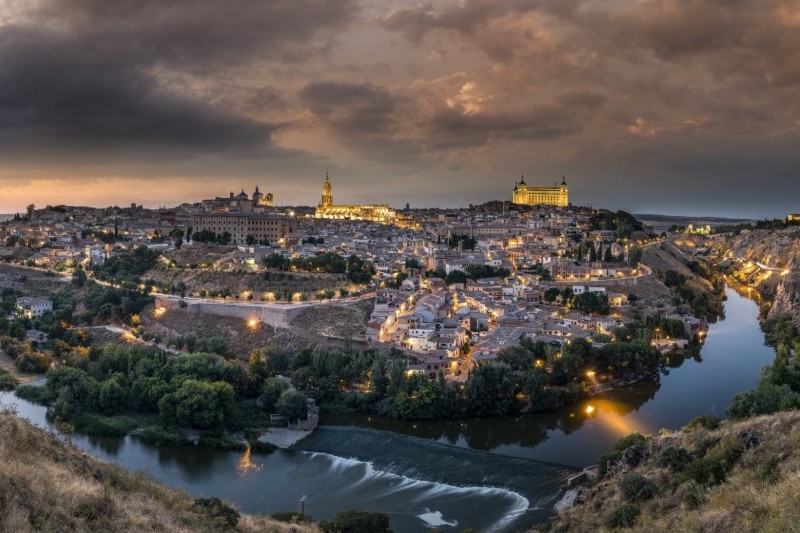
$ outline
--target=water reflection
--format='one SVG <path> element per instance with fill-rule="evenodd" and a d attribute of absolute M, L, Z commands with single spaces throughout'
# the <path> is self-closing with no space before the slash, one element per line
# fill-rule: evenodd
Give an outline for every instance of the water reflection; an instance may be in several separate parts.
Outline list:
<path fill-rule="evenodd" d="M 251 458 L 251 447 L 249 446 L 243 453 L 238 462 L 237 467 L 237 472 L 240 475 L 245 475 L 251 472 L 260 472 L 264 464 L 260 463 L 253 462 Z"/>

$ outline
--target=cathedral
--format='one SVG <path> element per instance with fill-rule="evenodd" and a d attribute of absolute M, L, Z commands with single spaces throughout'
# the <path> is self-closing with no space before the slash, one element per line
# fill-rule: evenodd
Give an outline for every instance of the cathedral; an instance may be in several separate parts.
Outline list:
<path fill-rule="evenodd" d="M 552 187 L 536 187 L 527 185 L 522 175 L 520 182 L 516 183 L 512 195 L 512 200 L 514 204 L 527 205 L 550 205 L 562 207 L 569 206 L 568 187 L 563 176 L 561 186 L 555 185 Z"/>
<path fill-rule="evenodd" d="M 363 220 L 381 223 L 393 223 L 397 217 L 396 211 L 387 205 L 383 204 L 377 205 L 337 205 L 333 203 L 333 198 L 330 180 L 327 171 L 323 187 L 321 200 L 315 212 L 315 218 L 351 220 Z"/>

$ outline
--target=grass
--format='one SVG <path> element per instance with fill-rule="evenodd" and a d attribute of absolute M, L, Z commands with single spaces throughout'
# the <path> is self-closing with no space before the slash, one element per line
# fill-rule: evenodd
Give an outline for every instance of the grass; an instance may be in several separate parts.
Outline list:
<path fill-rule="evenodd" d="M 24 533 L 37 531 L 106 532 L 172 533 L 229 531 L 243 533 L 269 532 L 274 533 L 319 533 L 317 525 L 290 525 L 265 517 L 234 513 L 232 506 L 224 504 L 200 505 L 183 492 L 172 490 L 151 481 L 143 474 L 132 475 L 115 466 L 106 464 L 81 452 L 58 435 L 35 428 L 27 422 L 6 411 L 0 414 L 0 530 Z M 238 516 L 235 526 L 229 517 Z"/>
<path fill-rule="evenodd" d="M 594 485 L 581 488 L 578 500 L 582 502 L 553 520 L 550 531 L 608 531 L 621 529 L 638 532 L 665 531 L 698 532 L 756 532 L 775 533 L 796 530 L 800 519 L 800 411 L 792 411 L 736 422 L 724 421 L 714 431 L 706 428 L 718 425 L 698 423 L 681 431 L 656 437 L 646 443 L 645 460 L 630 473 L 611 473 Z"/>

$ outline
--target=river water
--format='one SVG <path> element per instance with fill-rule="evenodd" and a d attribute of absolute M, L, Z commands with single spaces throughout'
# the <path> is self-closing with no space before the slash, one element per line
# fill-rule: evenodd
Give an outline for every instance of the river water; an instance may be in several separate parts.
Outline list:
<path fill-rule="evenodd" d="M 560 486 L 575 468 L 593 464 L 620 437 L 633 431 L 656 434 L 660 428 L 679 428 L 695 416 L 706 414 L 722 415 L 733 394 L 754 387 L 761 367 L 771 361 L 775 353 L 764 345 L 757 319 L 757 304 L 727 288 L 726 318 L 710 326 L 706 342 L 698 355 L 672 357 L 668 374 L 549 413 L 505 418 L 410 422 L 355 415 L 323 417 L 323 426 L 297 449 L 260 456 L 202 448 L 167 449 L 147 446 L 133 436 L 112 439 L 73 435 L 74 444 L 87 452 L 132 471 L 144 471 L 168 485 L 186 490 L 192 495 L 217 496 L 235 503 L 244 511 L 263 514 L 297 509 L 299 500 L 305 496 L 305 510 L 316 519 L 327 519 L 345 507 L 387 511 L 395 532 L 423 532 L 436 525 L 446 531 L 459 531 L 469 526 L 482 531 L 517 531 L 545 519 L 561 494 Z M 16 404 L 18 413 L 47 428 L 44 408 L 23 401 L 8 393 L 0 393 L 0 404 Z M 590 415 L 585 411 L 588 405 L 595 408 Z"/>

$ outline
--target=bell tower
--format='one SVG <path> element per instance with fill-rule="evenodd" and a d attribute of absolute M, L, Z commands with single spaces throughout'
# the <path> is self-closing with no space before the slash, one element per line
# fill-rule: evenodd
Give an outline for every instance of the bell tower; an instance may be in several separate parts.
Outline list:
<path fill-rule="evenodd" d="M 320 206 L 323 207 L 329 207 L 333 204 L 333 200 L 331 186 L 329 176 L 327 170 L 322 194 Z"/>

